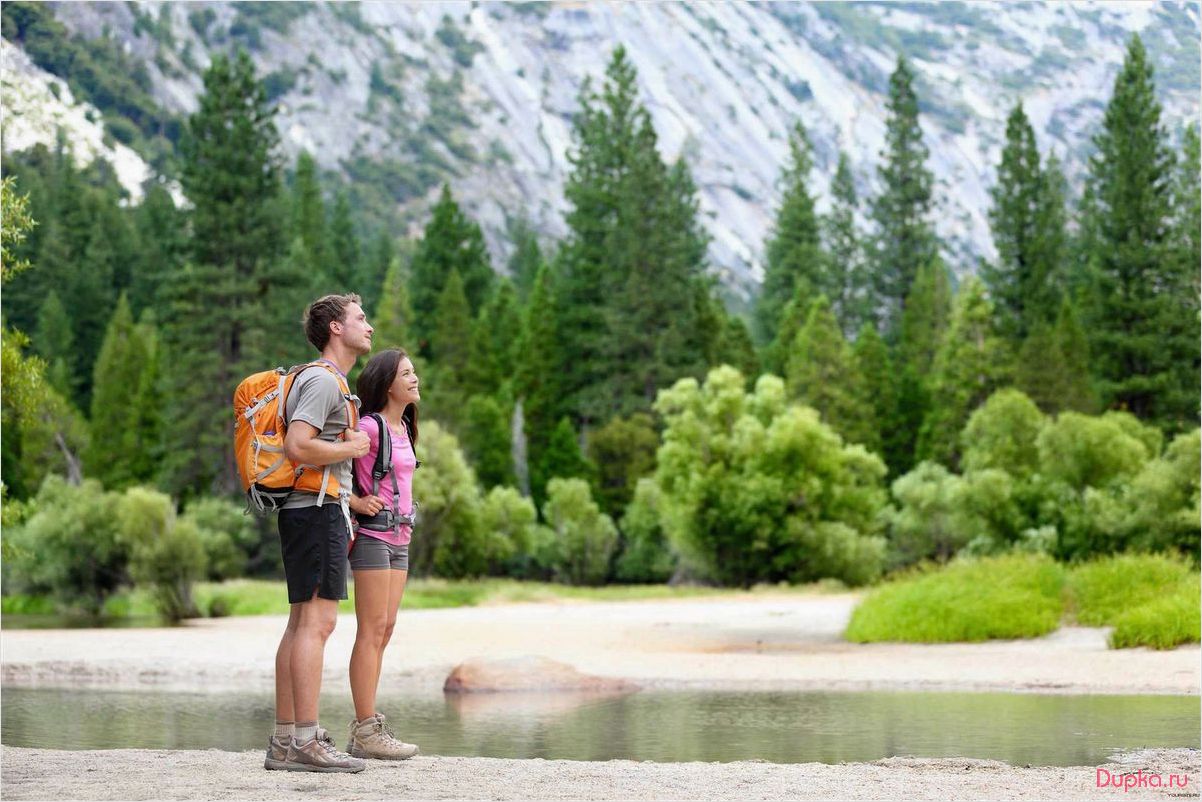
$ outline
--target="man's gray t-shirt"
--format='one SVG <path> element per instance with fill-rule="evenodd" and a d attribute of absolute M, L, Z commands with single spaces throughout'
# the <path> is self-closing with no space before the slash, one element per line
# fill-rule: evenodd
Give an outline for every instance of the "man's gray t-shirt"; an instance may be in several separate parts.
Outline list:
<path fill-rule="evenodd" d="M 319 430 L 318 439 L 329 442 L 340 440 L 344 431 L 350 426 L 347 404 L 335 376 L 327 369 L 321 366 L 314 366 L 306 369 L 296 378 L 287 398 L 285 408 L 285 420 L 289 425 L 296 421 L 304 421 Z M 318 505 L 317 493 L 294 491 L 283 504 L 283 509 L 295 509 Z M 350 492 L 352 459 L 330 465 L 332 479 L 336 479 L 345 492 Z M 353 398 L 357 408 L 359 404 L 358 398 Z"/>

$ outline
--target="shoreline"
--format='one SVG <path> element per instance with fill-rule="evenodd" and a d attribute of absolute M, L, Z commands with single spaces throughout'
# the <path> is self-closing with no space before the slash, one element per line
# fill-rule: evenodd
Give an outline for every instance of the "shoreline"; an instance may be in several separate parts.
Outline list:
<path fill-rule="evenodd" d="M 493 660 L 537 656 L 564 663 L 585 674 L 629 681 L 647 690 L 806 691 L 942 691 L 1083 694 L 1199 694 L 1202 689 L 1202 650 L 1197 643 L 1163 651 L 1107 648 L 1107 629 L 1069 626 L 1037 639 L 940 644 L 848 643 L 840 636 L 859 596 L 851 593 L 806 596 L 573 603 L 540 602 L 401 612 L 392 644 L 385 654 L 380 686 L 394 693 L 439 691 L 451 667 L 481 655 Z M 122 629 L 2 630 L 0 681 L 5 687 L 56 687 L 204 691 L 272 689 L 274 652 L 287 618 L 274 615 L 195 620 L 181 627 Z M 322 687 L 345 686 L 355 627 L 354 616 L 343 614 L 327 646 Z"/>
<path fill-rule="evenodd" d="M 1121 793 L 1123 798 L 1160 799 L 1176 795 L 1197 796 L 1200 752 L 1192 749 L 1159 749 L 1123 754 L 1100 766 L 1046 767 L 1015 766 L 998 761 L 961 758 L 924 759 L 899 757 L 865 763 L 818 764 L 778 764 L 755 761 L 723 763 L 660 763 L 619 760 L 596 762 L 553 760 L 419 756 L 403 762 L 369 761 L 368 770 L 358 774 L 321 775 L 263 771 L 261 752 L 126 750 L 73 752 L 5 747 L 0 752 L 6 799 L 235 800 L 293 799 L 313 795 L 323 799 L 596 800 L 757 800 L 814 799 L 889 800 L 907 798 L 1006 799 L 1095 799 L 1101 794 Z M 1186 788 L 1098 788 L 1099 777 L 1137 775 L 1189 777 Z"/>

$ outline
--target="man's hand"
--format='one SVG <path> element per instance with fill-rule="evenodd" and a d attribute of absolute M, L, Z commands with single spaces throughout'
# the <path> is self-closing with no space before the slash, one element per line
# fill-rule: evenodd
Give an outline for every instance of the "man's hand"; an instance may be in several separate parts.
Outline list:
<path fill-rule="evenodd" d="M 343 439 L 350 446 L 352 458 L 358 458 L 367 455 L 370 450 L 370 439 L 366 433 L 356 430 L 350 429 L 346 429 L 343 435 Z"/>
<path fill-rule="evenodd" d="M 374 516 L 384 509 L 384 502 L 380 497 L 373 495 L 368 495 L 363 497 L 352 497 L 351 502 L 351 506 L 354 512 L 361 515 Z"/>

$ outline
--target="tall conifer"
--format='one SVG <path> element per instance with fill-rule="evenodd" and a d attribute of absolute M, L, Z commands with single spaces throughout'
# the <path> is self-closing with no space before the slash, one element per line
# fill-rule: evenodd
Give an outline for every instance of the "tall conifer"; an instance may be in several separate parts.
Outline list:
<path fill-rule="evenodd" d="M 929 154 L 924 142 L 918 116 L 918 100 L 913 87 L 914 75 L 905 59 L 899 57 L 896 68 L 890 77 L 886 141 L 879 172 L 882 191 L 872 202 L 872 216 L 877 226 L 873 257 L 877 310 L 883 317 L 883 331 L 888 342 L 897 342 L 902 310 L 920 268 L 934 262 L 938 253 L 938 243 L 930 221 L 933 204 L 933 175 L 925 164 Z"/>
<path fill-rule="evenodd" d="M 1088 325 L 1092 356 L 1104 405 L 1128 410 L 1170 429 L 1198 425 L 1198 376 L 1197 295 L 1183 302 L 1182 264 L 1171 257 L 1167 241 L 1172 212 L 1172 157 L 1160 119 L 1160 105 L 1155 96 L 1152 66 L 1137 34 L 1131 40 L 1095 143 L 1097 152 L 1090 162 L 1090 183 L 1096 197 L 1097 250 L 1094 255 L 1095 284 Z"/>
<path fill-rule="evenodd" d="M 798 121 L 789 137 L 789 160 L 781 176 L 782 198 L 777 214 L 772 235 L 767 244 L 764 280 L 756 309 L 756 318 L 762 343 L 775 340 L 783 308 L 799 289 L 806 308 L 818 294 L 827 294 L 829 299 L 834 289 L 827 280 L 827 265 L 821 248 L 818 219 L 809 185 L 813 163 L 812 148 L 803 124 Z"/>

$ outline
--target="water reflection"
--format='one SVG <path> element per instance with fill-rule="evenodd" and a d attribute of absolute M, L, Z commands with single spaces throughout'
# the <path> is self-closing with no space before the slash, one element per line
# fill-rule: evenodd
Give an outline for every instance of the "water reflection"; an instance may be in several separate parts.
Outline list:
<path fill-rule="evenodd" d="M 781 763 L 865 761 L 896 755 L 978 757 L 1032 765 L 1097 765 L 1117 751 L 1148 747 L 1199 747 L 1199 699 L 1191 696 L 1064 696 L 1019 694 L 880 692 L 847 693 L 645 692 L 624 695 L 556 693 L 385 696 L 379 703 L 399 737 L 419 743 L 424 754 L 588 760 L 721 761 L 760 759 Z M 271 694 L 194 694 L 5 688 L 0 736 L 4 744 L 65 749 L 105 748 L 256 749 L 262 746 L 273 715 Z M 341 746 L 353 711 L 349 695 L 326 694 L 321 717 Z"/>

